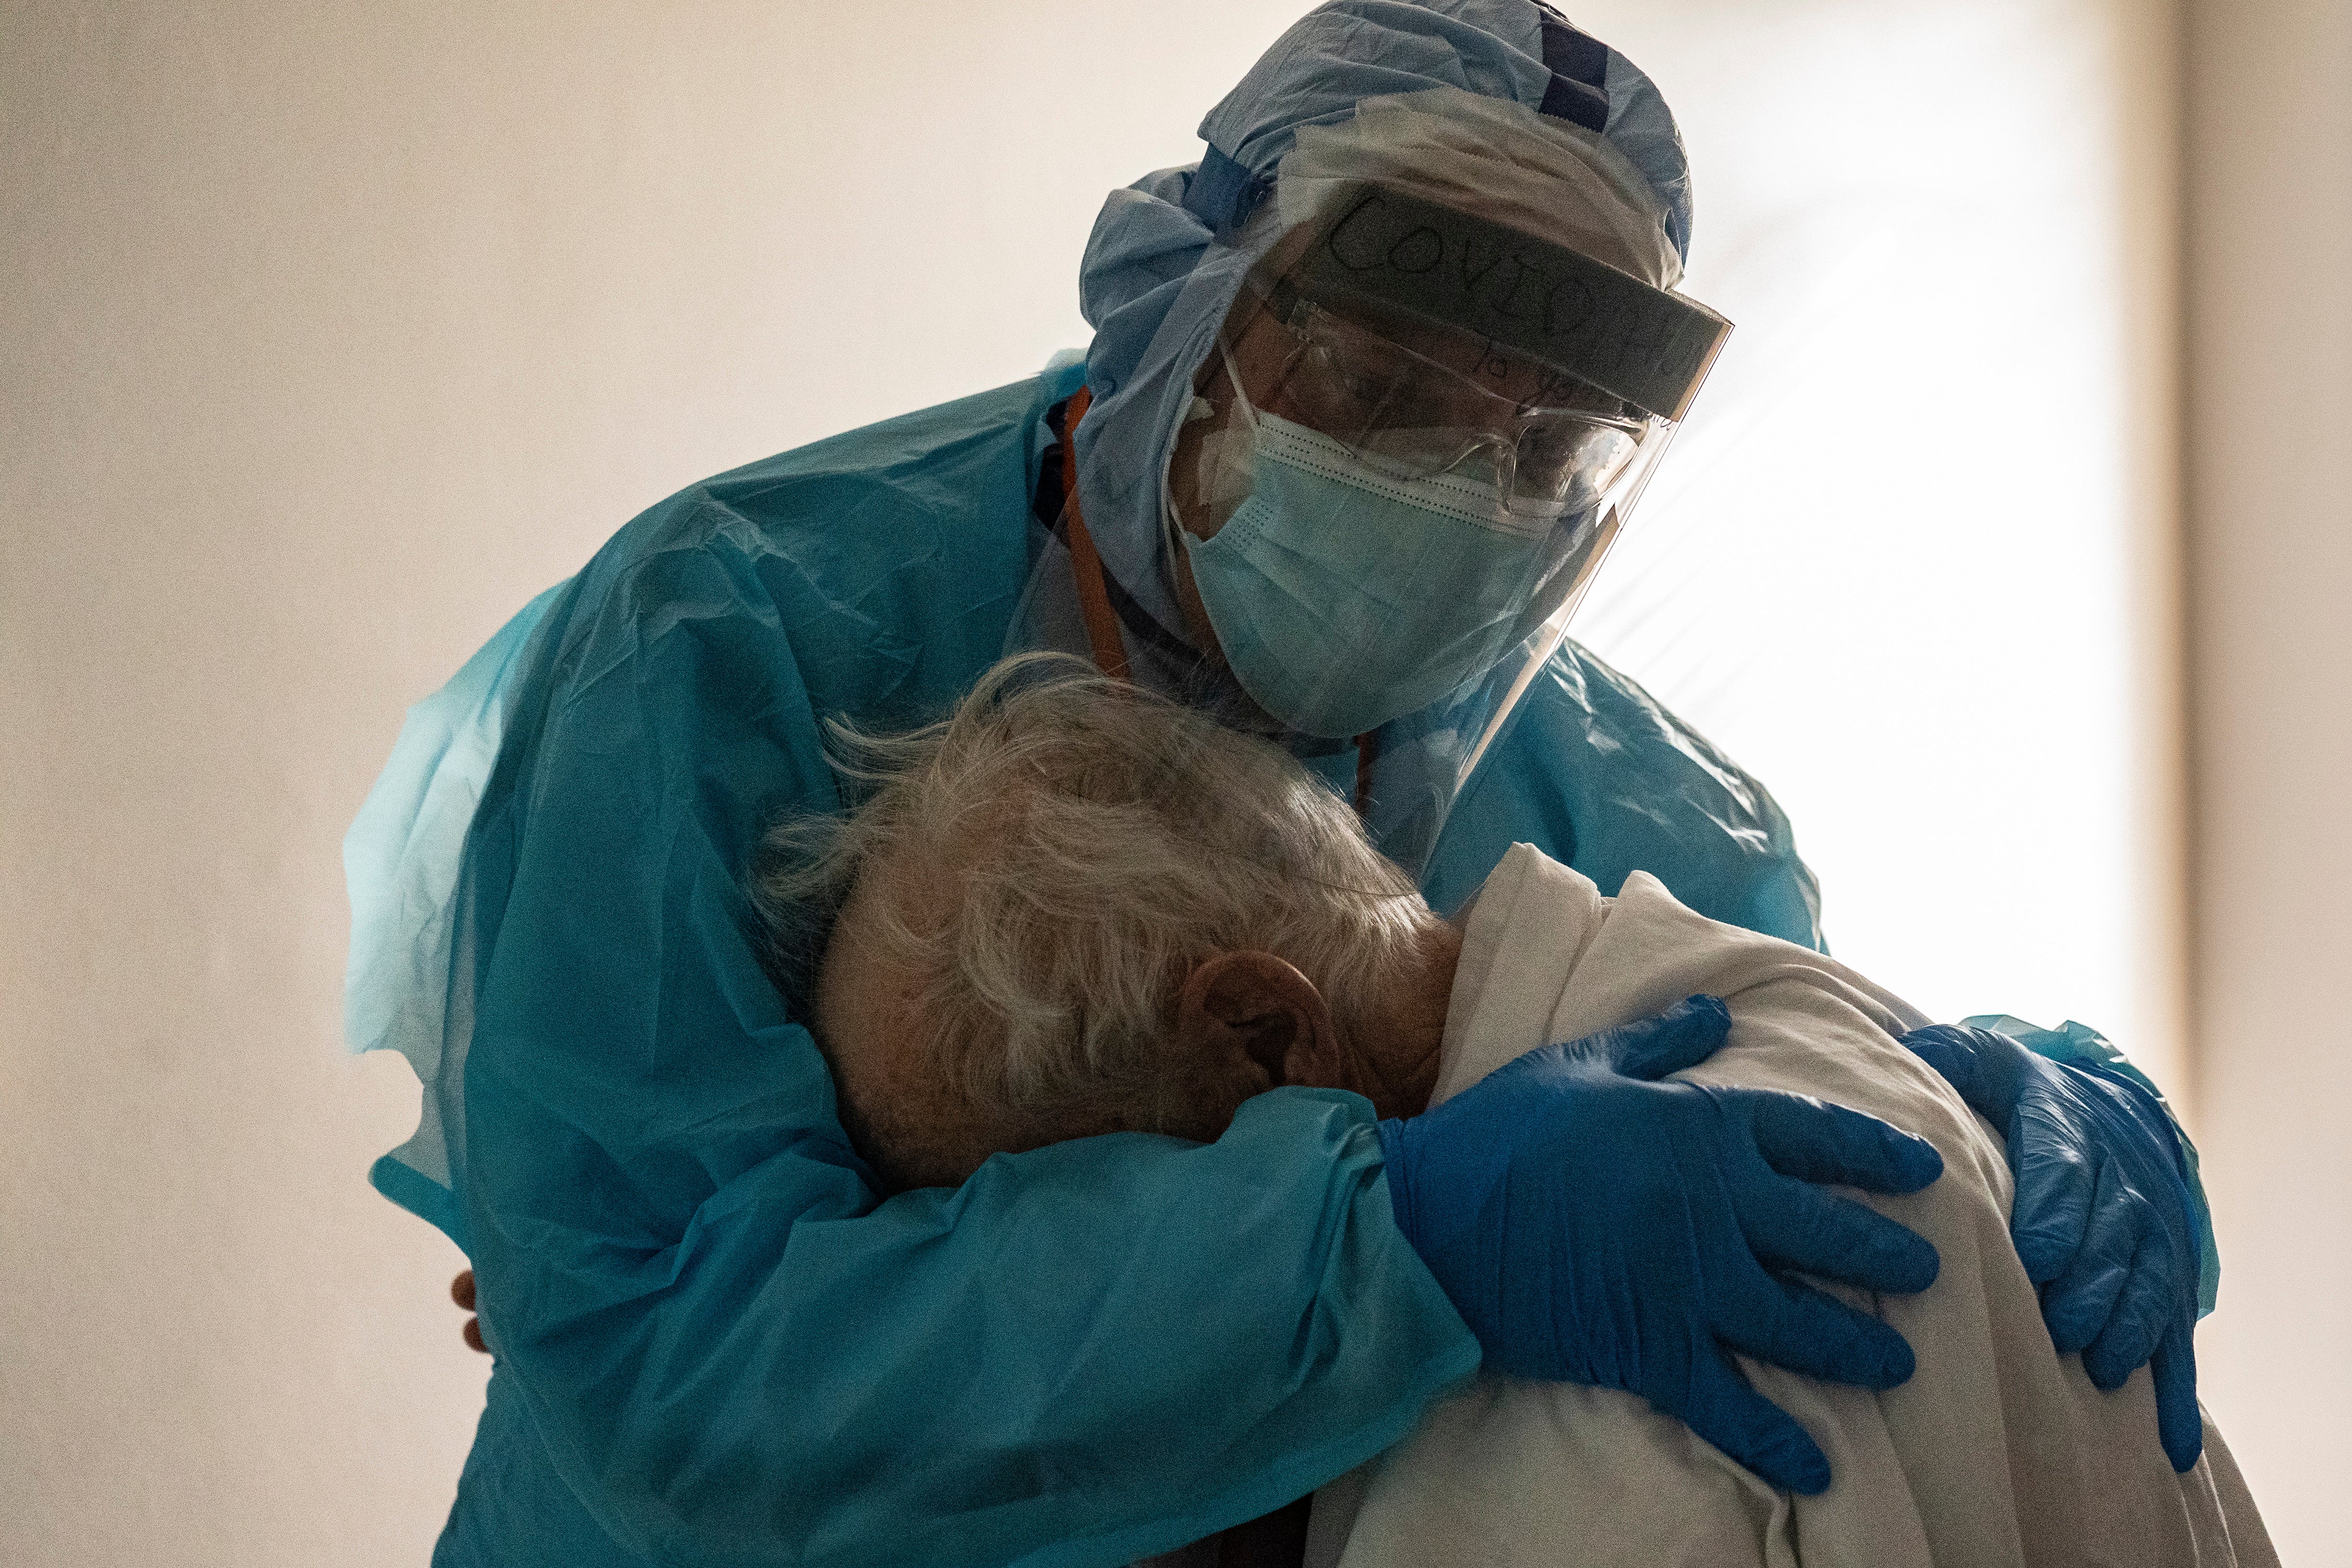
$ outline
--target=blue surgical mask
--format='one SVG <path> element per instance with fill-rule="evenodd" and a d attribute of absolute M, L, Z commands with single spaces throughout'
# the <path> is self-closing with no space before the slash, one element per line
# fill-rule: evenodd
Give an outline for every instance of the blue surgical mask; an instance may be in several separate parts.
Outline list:
<path fill-rule="evenodd" d="M 1429 706 L 1489 669 L 1505 652 L 1541 576 L 1554 560 L 1555 520 L 1509 513 L 1492 483 L 1462 472 L 1403 480 L 1377 472 L 1330 436 L 1246 406 L 1246 427 L 1213 436 L 1203 491 L 1247 492 L 1217 533 L 1204 541 L 1179 530 L 1202 604 L 1236 679 L 1265 711 L 1304 735 L 1350 737 Z"/>

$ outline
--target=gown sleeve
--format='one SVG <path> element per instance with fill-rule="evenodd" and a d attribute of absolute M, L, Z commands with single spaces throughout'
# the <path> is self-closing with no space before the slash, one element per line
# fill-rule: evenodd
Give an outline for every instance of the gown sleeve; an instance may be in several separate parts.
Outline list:
<path fill-rule="evenodd" d="M 1119 1134 L 996 1159 L 963 1186 L 878 1199 L 838 1125 L 825 1065 L 762 958 L 740 884 L 761 830 L 777 811 L 839 809 L 819 742 L 822 717 L 913 718 L 953 696 L 992 655 L 1007 607 L 895 487 L 873 479 L 889 442 L 855 482 L 781 471 L 696 488 L 635 522 L 504 649 L 495 760 L 478 787 L 445 948 L 449 1027 L 426 1090 L 437 1158 L 379 1167 L 378 1185 L 447 1227 L 475 1262 L 484 1330 L 497 1358 L 490 1401 L 439 1562 L 1110 1565 L 1183 1544 L 1297 1497 L 1397 1440 L 1429 1398 L 1475 1370 L 1476 1343 L 1394 1226 L 1369 1103 L 1342 1093 L 1286 1089 L 1254 1100 L 1214 1144 Z M 761 526 L 754 512 L 799 485 L 836 521 L 815 533 Z M 953 450 L 918 464 L 925 481 L 950 482 Z"/>
<path fill-rule="evenodd" d="M 1451 911 L 1471 894 L 1514 842 L 1526 841 L 1591 879 L 1606 895 L 1613 895 L 1633 870 L 1647 871 L 1665 883 L 1686 906 L 1712 918 L 1823 952 L 1816 880 L 1798 854 L 1789 819 L 1766 788 L 1634 682 L 1570 640 L 1531 682 L 1511 723 L 1452 809 L 1423 883 L 1433 906 Z"/>

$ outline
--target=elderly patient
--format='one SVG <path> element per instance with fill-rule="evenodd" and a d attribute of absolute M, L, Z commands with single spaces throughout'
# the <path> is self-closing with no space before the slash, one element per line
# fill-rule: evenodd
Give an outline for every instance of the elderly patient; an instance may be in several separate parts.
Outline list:
<path fill-rule="evenodd" d="M 1432 1406 L 1404 1443 L 1317 1496 L 1307 1558 L 1352 1568 L 1431 1563 L 2222 1563 L 2274 1562 L 2242 1480 L 2209 1421 L 2205 1459 L 2177 1477 L 2157 1444 L 2147 1373 L 2105 1394 L 2053 1348 L 2007 1232 L 2011 1182 L 1999 1135 L 1894 1038 L 1927 1020 L 1826 956 L 1701 918 L 1638 872 L 1614 900 L 1526 844 L 1509 852 L 1455 924 L 1433 914 L 1405 874 L 1373 850 L 1350 811 L 1286 754 L 1066 661 L 1033 658 L 999 667 L 945 723 L 894 739 L 840 734 L 846 771 L 870 792 L 849 818 L 781 825 L 754 891 L 790 969 L 821 955 L 814 1015 L 846 1131 L 887 1186 L 957 1184 L 986 1161 L 1061 1140 L 1125 1131 L 1215 1140 L 1248 1098 L 1287 1085 L 1357 1091 L 1386 1116 L 1413 1115 L 1532 1049 L 1648 1016 L 1696 992 L 1723 998 L 1732 1021 L 1727 1046 L 1680 1079 L 1808 1092 L 1884 1118 L 1934 1142 L 1947 1173 L 1920 1194 L 1865 1200 L 1935 1243 L 1943 1272 L 1923 1295 L 1853 1300 L 1903 1331 L 1917 1356 L 1915 1376 L 1885 1393 L 1819 1383 L 1742 1360 L 1749 1378 L 1812 1432 L 1836 1479 L 1818 1498 L 1777 1493 L 1675 1422 L 1624 1393 L 1488 1376 Z"/>

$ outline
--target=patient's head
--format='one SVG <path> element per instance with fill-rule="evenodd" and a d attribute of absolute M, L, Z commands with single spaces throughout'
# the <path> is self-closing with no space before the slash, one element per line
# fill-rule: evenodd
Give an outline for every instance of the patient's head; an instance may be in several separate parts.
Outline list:
<path fill-rule="evenodd" d="M 1384 1116 L 1419 1110 L 1432 1082 L 1459 936 L 1428 909 L 1409 876 L 1372 849 L 1349 809 L 1282 752 L 1053 655 L 1000 665 L 943 723 L 896 738 L 836 731 L 845 773 L 868 791 L 850 817 L 786 823 L 770 833 L 754 894 L 789 962 L 821 954 L 814 1020 L 853 1141 L 892 1188 L 959 1183 L 992 1153 L 1117 1130 L 1214 1139 L 1247 1097 L 1284 1084 L 1316 1084 L 1365 1092 Z"/>

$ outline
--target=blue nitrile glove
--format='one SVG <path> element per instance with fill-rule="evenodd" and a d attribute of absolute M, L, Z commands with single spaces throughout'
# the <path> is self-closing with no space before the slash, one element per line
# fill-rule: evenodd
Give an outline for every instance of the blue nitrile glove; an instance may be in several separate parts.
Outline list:
<path fill-rule="evenodd" d="M 2113 1391 L 2141 1363 L 2151 1363 L 2162 1447 L 2177 1471 L 2190 1469 L 2201 1451 L 2201 1419 L 2196 1397 L 2193 1345 L 2200 1258 L 2179 1146 L 2162 1110 L 2141 1088 L 2120 1076 L 2045 1059 L 2003 1034 L 1963 1026 L 1936 1026 L 1907 1034 L 1901 1042 L 1952 1084 L 1970 1108 L 2003 1131 L 2015 1188 L 2011 1231 L 2029 1278 L 2041 1288 L 2045 1321 L 2060 1355 L 2079 1352 L 2094 1384 Z"/>
<path fill-rule="evenodd" d="M 1914 1371 L 1912 1350 L 1895 1329 L 1774 1270 L 1797 1269 L 1881 1292 L 1917 1292 L 1935 1279 L 1939 1261 L 1930 1243 L 1890 1219 L 1807 1184 L 1838 1182 L 1881 1192 L 1915 1192 L 1943 1170 L 1933 1146 L 1853 1110 L 1790 1094 L 1654 1081 L 1706 1059 L 1725 1041 L 1730 1017 L 1721 1000 L 1695 995 L 1657 1016 L 1526 1054 L 1423 1115 L 1379 1124 L 1398 1224 L 1475 1332 L 1490 1371 L 1636 1392 L 1775 1486 L 1811 1495 L 1830 1483 L 1827 1459 L 1798 1423 L 1754 1390 L 1728 1356 L 1732 1349 L 1817 1377 L 1881 1389 L 1902 1384 Z"/>

